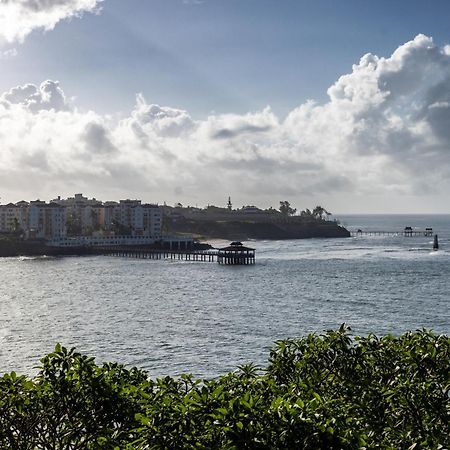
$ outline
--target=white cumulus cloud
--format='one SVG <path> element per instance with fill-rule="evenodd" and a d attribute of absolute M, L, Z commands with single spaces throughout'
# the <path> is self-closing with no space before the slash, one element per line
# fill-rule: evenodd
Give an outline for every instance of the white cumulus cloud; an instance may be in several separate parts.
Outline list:
<path fill-rule="evenodd" d="M 17 86 L 4 93 L 0 97 L 0 103 L 7 107 L 10 105 L 20 105 L 31 112 L 37 112 L 41 110 L 51 110 L 60 111 L 68 109 L 69 107 L 64 94 L 57 81 L 47 80 L 38 87 L 32 84 L 28 84 L 23 86 Z"/>
<path fill-rule="evenodd" d="M 83 12 L 92 12 L 96 11 L 99 5 L 104 0 L 0 0 L 0 38 L 2 38 L 7 42 L 11 43 L 16 41 L 21 42 L 35 29 L 52 30 L 58 22 L 62 20 L 80 16 Z"/>
<path fill-rule="evenodd" d="M 277 117 L 269 107 L 246 114 L 214 114 L 201 120 L 195 119 L 186 110 L 151 104 L 139 93 L 134 109 L 120 121 L 94 112 L 82 112 L 68 102 L 58 82 L 46 81 L 39 86 L 29 85 L 14 87 L 0 96 L 0 188 L 6 198 L 63 195 L 81 191 L 109 198 L 135 195 L 156 200 L 178 200 L 202 204 L 231 196 L 255 203 L 276 205 L 278 200 L 287 198 L 300 202 L 328 201 L 340 205 L 339 198 L 354 199 L 359 195 L 366 199 L 374 193 L 391 201 L 424 194 L 450 193 L 450 54 L 448 47 L 438 48 L 430 37 L 419 35 L 387 57 L 366 54 L 352 68 L 351 72 L 340 77 L 328 90 L 328 101 L 320 104 L 311 100 L 300 105 L 283 118 Z M 360 210 L 367 200 L 361 200 Z"/>

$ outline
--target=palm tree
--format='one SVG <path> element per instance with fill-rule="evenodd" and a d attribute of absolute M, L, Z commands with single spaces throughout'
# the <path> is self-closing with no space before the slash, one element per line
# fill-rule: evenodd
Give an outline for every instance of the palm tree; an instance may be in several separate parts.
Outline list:
<path fill-rule="evenodd" d="M 324 220 L 325 217 L 331 214 L 326 209 L 321 206 L 316 206 L 313 210 L 312 213 L 315 218 L 320 219 Z"/>

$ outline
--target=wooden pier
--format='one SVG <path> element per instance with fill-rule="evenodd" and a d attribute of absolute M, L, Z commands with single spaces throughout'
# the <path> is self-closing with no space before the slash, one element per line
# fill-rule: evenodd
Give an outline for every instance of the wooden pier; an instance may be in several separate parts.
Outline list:
<path fill-rule="evenodd" d="M 433 237 L 433 228 L 427 228 L 424 230 L 416 230 L 409 226 L 404 228 L 404 230 L 398 231 L 383 231 L 369 230 L 367 231 L 360 229 L 356 231 L 351 231 L 351 236 L 355 237 L 362 236 L 389 236 L 396 237 L 394 236 L 413 237 Z"/>
<path fill-rule="evenodd" d="M 124 257 L 140 259 L 162 260 L 163 259 L 206 262 L 213 262 L 217 261 L 218 255 L 218 250 L 177 250 L 155 249 L 144 249 L 131 246 L 129 247 L 110 247 L 101 249 L 101 254 L 109 256 Z"/>
<path fill-rule="evenodd" d="M 167 259 L 185 261 L 208 262 L 218 262 L 219 264 L 234 265 L 246 265 L 255 264 L 255 249 L 248 248 L 237 242 L 233 242 L 228 247 L 221 249 L 195 250 L 145 249 L 134 246 L 120 247 L 114 246 L 98 248 L 98 253 L 106 256 L 126 257 L 130 258 L 158 260 Z"/>

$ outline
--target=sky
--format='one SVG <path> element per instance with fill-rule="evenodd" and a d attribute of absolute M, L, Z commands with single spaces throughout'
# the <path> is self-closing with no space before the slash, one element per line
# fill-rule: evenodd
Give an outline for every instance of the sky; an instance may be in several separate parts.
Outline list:
<path fill-rule="evenodd" d="M 450 213 L 450 1 L 299 0 L 0 0 L 0 202 L 63 197 L 79 193 L 102 199 L 137 198 L 153 202 L 203 206 L 210 204 L 225 206 L 230 195 L 234 206 L 252 205 L 276 207 L 285 199 L 300 210 L 320 204 L 333 213 Z"/>

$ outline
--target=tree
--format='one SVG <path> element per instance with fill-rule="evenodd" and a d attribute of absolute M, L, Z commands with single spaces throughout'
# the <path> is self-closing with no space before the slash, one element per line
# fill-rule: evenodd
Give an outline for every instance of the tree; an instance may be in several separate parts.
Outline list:
<path fill-rule="evenodd" d="M 79 216 L 73 212 L 70 212 L 66 220 L 67 234 L 70 236 L 79 236 L 83 233 L 82 232 L 81 220 Z"/>
<path fill-rule="evenodd" d="M 324 220 L 330 213 L 324 208 L 320 206 L 317 206 L 313 209 L 312 214 L 315 218 Z"/>
<path fill-rule="evenodd" d="M 295 214 L 297 210 L 298 209 L 294 208 L 291 207 L 289 202 L 287 201 L 280 201 L 280 205 L 279 210 L 283 215 L 287 216 L 291 216 Z"/>
<path fill-rule="evenodd" d="M 302 216 L 300 217 L 311 217 L 312 215 L 311 211 L 307 208 L 306 209 L 301 211 L 300 215 Z"/>
<path fill-rule="evenodd" d="M 240 365 L 237 370 L 209 380 L 196 379 L 191 375 L 169 376 L 152 381 L 146 371 L 113 363 L 96 364 L 95 359 L 57 344 L 53 352 L 41 359 L 37 374 L 31 378 L 14 372 L 0 376 L 0 448 L 29 450 L 96 449 L 188 449 L 331 449 L 450 449 L 449 425 L 449 371 L 450 337 L 423 330 L 396 336 L 352 336 L 343 324 L 338 330 L 319 335 L 315 333 L 298 339 L 279 340 L 270 352 L 268 365 L 263 369 L 251 364 Z"/>
<path fill-rule="evenodd" d="M 116 235 L 129 236 L 133 233 L 132 232 L 131 227 L 124 225 L 118 221 L 113 219 L 112 224 L 112 229 L 115 233 Z"/>
<path fill-rule="evenodd" d="M 20 224 L 19 220 L 16 218 L 14 218 L 13 221 L 13 233 L 17 236 L 23 233 L 23 231 Z"/>

